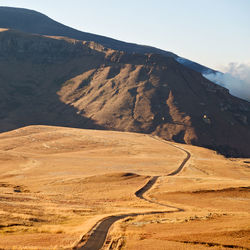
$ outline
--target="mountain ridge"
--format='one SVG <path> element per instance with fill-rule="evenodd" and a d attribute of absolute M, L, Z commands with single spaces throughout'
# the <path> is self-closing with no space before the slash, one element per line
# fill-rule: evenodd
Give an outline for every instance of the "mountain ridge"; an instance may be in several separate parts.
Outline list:
<path fill-rule="evenodd" d="M 157 54 L 134 54 L 103 48 L 96 44 L 64 38 L 55 38 L 18 31 L 7 30 L 0 33 L 0 48 L 1 52 L 0 61 L 0 104 L 1 132 L 29 125 L 50 125 L 125 131 L 150 133 L 169 140 L 212 148 L 228 156 L 248 156 L 250 151 L 249 113 L 250 109 L 250 104 L 230 95 L 226 89 L 207 80 L 199 73 L 180 64 L 173 57 L 167 57 Z"/>
<path fill-rule="evenodd" d="M 5 28 L 9 28 L 18 30 L 29 33 L 35 33 L 43 35 L 56 36 L 63 36 L 73 38 L 78 40 L 91 41 L 97 42 L 105 47 L 113 49 L 118 50 L 124 51 L 128 53 L 155 53 L 174 58 L 180 63 L 185 65 L 185 66 L 194 70 L 201 73 L 216 73 L 216 71 L 197 63 L 184 58 L 180 57 L 175 54 L 171 52 L 145 45 L 140 45 L 121 41 L 111 38 L 90 33 L 84 32 L 74 29 L 55 21 L 54 20 L 39 12 L 32 10 L 20 8 L 4 7 L 0 7 L 0 27 Z"/>

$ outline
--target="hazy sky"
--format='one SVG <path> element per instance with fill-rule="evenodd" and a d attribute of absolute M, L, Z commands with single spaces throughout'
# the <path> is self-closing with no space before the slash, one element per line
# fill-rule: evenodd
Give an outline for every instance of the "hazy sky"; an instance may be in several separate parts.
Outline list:
<path fill-rule="evenodd" d="M 5 0 L 0 0 L 0 6 L 22 7 L 37 10 L 62 23 L 83 31 L 103 35 L 125 41 L 154 46 L 166 50 L 171 51 L 179 55 L 216 69 L 220 68 L 231 62 L 245 63 L 250 61 L 250 0 L 104 0 Z"/>

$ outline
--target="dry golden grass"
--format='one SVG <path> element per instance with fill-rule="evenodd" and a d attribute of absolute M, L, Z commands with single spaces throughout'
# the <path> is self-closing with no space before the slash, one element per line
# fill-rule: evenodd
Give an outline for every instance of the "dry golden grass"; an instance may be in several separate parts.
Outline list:
<path fill-rule="evenodd" d="M 178 213 L 149 216 L 140 216 L 116 223 L 109 237 L 109 245 L 113 244 L 113 248 L 122 243 L 124 249 L 141 249 L 228 249 L 232 248 L 243 249 L 250 249 L 250 243 L 250 168 L 249 159 L 226 159 L 212 151 L 197 147 L 186 145 L 181 145 L 181 147 L 186 149 L 191 153 L 192 157 L 183 170 L 178 176 L 167 177 L 165 176 L 160 178 L 155 186 L 147 193 L 147 197 L 165 204 L 175 206 L 186 210 Z"/>
<path fill-rule="evenodd" d="M 132 211 L 138 211 L 138 208 L 148 210 L 155 207 L 137 199 L 134 193 L 147 182 L 148 176 L 165 174 L 175 169 L 183 158 L 183 153 L 178 151 L 171 147 L 142 134 L 125 133 L 38 126 L 31 126 L 0 135 L 0 193 L 1 197 L 0 204 L 0 248 L 16 246 L 25 247 L 65 247 L 73 245 L 83 233 L 88 231 L 94 224 L 99 219 L 110 214 Z M 171 156 L 166 154 L 167 150 Z"/>
<path fill-rule="evenodd" d="M 0 248 L 9 249 L 47 249 L 70 248 L 79 240 L 82 235 L 90 230 L 97 221 L 109 215 L 122 213 L 163 210 L 169 209 L 139 199 L 133 194 L 140 188 L 154 175 L 161 176 L 146 196 L 166 204 L 185 209 L 184 212 L 139 216 L 119 221 L 112 226 L 106 245 L 112 248 L 139 249 L 194 249 L 219 249 L 231 245 L 249 247 L 249 209 L 250 201 L 249 188 L 250 164 L 247 159 L 226 159 L 212 151 L 194 146 L 180 145 L 193 155 L 180 175 L 169 177 L 165 175 L 177 168 L 185 156 L 184 152 L 143 134 L 88 130 L 40 126 L 30 126 L 0 135 Z"/>

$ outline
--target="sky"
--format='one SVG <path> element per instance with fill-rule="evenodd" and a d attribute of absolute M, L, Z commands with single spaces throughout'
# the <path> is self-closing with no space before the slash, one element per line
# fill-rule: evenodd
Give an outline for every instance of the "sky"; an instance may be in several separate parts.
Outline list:
<path fill-rule="evenodd" d="M 250 62 L 250 0 L 128 0 L 124 1 L 120 0 L 23 0 L 0 0 L 0 6 L 21 7 L 35 10 L 44 13 L 53 19 L 73 28 L 83 31 L 111 37 L 119 40 L 158 47 L 212 68 L 221 70 L 231 63 L 235 63 L 242 64 Z"/>

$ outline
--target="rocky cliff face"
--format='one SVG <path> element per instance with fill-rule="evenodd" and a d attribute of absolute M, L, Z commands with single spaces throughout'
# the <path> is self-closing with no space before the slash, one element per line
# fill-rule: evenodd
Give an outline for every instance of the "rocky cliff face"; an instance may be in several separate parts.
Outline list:
<path fill-rule="evenodd" d="M 110 129 L 124 131 L 132 131 L 156 134 L 165 139 L 213 148 L 227 155 L 238 156 L 250 156 L 250 104 L 230 95 L 227 90 L 203 78 L 201 74 L 182 66 L 172 58 L 154 54 L 130 54 L 109 49 L 95 43 L 84 42 L 71 39 L 53 38 L 10 31 L 0 32 L 0 120 L 0 130 L 4 131 L 31 124 L 42 124 L 88 128 Z"/>

